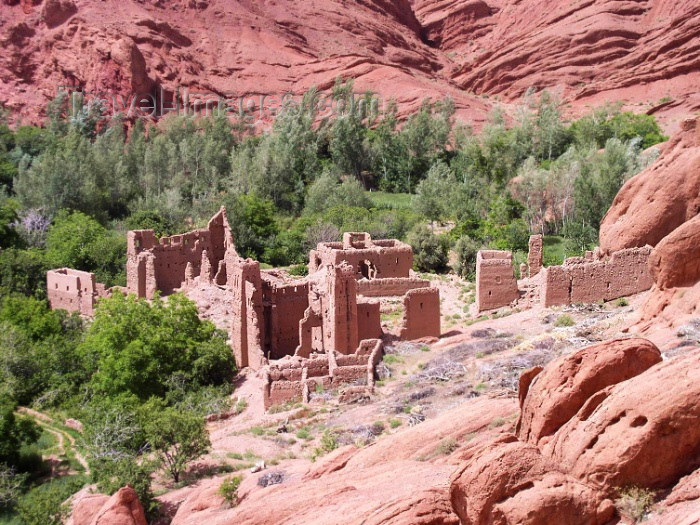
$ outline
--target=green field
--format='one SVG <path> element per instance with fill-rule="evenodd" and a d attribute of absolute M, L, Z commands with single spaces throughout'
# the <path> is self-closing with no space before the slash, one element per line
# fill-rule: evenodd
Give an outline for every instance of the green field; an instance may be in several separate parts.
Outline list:
<path fill-rule="evenodd" d="M 373 204 L 376 208 L 387 209 L 407 209 L 411 207 L 411 201 L 412 195 L 408 193 L 390 193 L 378 191 L 372 191 L 368 193 Z"/>

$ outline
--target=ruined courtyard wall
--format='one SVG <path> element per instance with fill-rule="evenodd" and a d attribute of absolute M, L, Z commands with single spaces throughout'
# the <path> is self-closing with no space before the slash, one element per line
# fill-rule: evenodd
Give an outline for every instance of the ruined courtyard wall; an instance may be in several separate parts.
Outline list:
<path fill-rule="evenodd" d="M 543 265 L 543 236 L 539 234 L 530 236 L 529 240 L 528 261 L 528 276 L 531 278 L 535 277 L 541 270 Z M 521 278 L 525 276 L 521 274 Z"/>
<path fill-rule="evenodd" d="M 236 362 L 239 368 L 248 366 L 255 370 L 261 368 L 266 362 L 263 352 L 261 333 L 263 322 L 262 284 L 259 262 L 240 258 L 232 249 L 226 256 L 227 281 L 232 295 L 232 317 L 230 335 Z"/>
<path fill-rule="evenodd" d="M 319 386 L 325 390 L 330 390 L 346 384 L 357 384 L 371 391 L 374 384 L 374 371 L 382 355 L 382 344 L 380 339 L 362 341 L 354 353 L 345 355 L 332 352 L 328 354 L 314 355 L 309 358 L 289 357 L 276 361 L 271 361 L 263 370 L 263 397 L 265 410 L 274 405 L 297 401 L 308 402 L 311 395 Z"/>
<path fill-rule="evenodd" d="M 476 303 L 478 311 L 495 309 L 508 306 L 519 297 L 518 287 L 514 272 L 511 253 L 506 251 L 482 250 L 477 253 L 476 274 Z"/>
<path fill-rule="evenodd" d="M 357 286 L 357 294 L 367 297 L 377 297 L 402 296 L 413 289 L 430 287 L 430 282 L 426 280 L 418 278 L 412 278 L 390 278 L 369 280 L 365 279 L 358 281 Z"/>
<path fill-rule="evenodd" d="M 648 268 L 648 259 L 651 252 L 651 247 L 625 249 L 614 253 L 609 258 L 598 260 L 579 258 L 568 260 L 564 265 L 546 268 L 540 298 L 545 307 L 581 303 L 592 303 L 600 301 L 608 301 L 642 292 L 651 288 L 653 280 Z"/>
<path fill-rule="evenodd" d="M 421 288 L 408 291 L 403 298 L 404 309 L 404 313 L 400 335 L 401 340 L 411 340 L 426 337 L 439 337 L 441 332 L 440 319 L 440 301 L 439 290 L 436 288 Z"/>
<path fill-rule="evenodd" d="M 385 240 L 381 241 L 372 241 L 372 245 L 364 248 L 347 248 L 341 243 L 323 243 L 310 252 L 309 265 L 310 274 L 316 271 L 323 265 L 337 265 L 343 261 L 352 266 L 356 279 L 360 279 L 367 276 L 363 275 L 362 268 L 362 263 L 369 262 L 377 272 L 371 277 L 379 279 L 408 277 L 413 264 L 413 253 L 410 245 L 394 240 Z"/>

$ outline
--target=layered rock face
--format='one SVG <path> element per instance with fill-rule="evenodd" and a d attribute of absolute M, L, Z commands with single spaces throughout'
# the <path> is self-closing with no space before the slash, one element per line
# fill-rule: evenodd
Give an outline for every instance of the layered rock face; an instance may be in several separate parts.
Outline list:
<path fill-rule="evenodd" d="M 454 509 L 465 525 L 508 524 L 606 524 L 616 515 L 612 502 L 621 487 L 634 486 L 653 489 L 668 488 L 700 466 L 700 361 L 700 349 L 690 350 L 685 355 L 663 363 L 658 349 L 650 342 L 640 339 L 625 339 L 598 344 L 557 360 L 541 371 L 536 369 L 521 382 L 522 411 L 516 436 L 504 436 L 474 448 L 463 467 L 453 475 L 451 497 Z"/>
<path fill-rule="evenodd" d="M 424 97 L 453 97 L 460 117 L 482 123 L 493 106 L 480 95 L 497 95 L 507 102 L 518 99 L 530 88 L 563 88 L 564 98 L 574 104 L 574 112 L 609 99 L 626 101 L 637 110 L 636 103 L 653 103 L 644 109 L 669 118 L 669 128 L 677 128 L 677 116 L 700 109 L 700 96 L 696 94 L 700 65 L 697 38 L 700 33 L 700 8 L 695 1 L 641 0 L 598 0 L 585 2 L 518 0 L 364 0 L 360 2 L 325 0 L 314 2 L 271 1 L 179 0 L 164 2 L 157 0 L 41 0 L 5 1 L 0 19 L 0 40 L 5 51 L 0 59 L 0 100 L 27 121 L 37 120 L 60 84 L 120 94 L 125 97 L 161 86 L 169 93 L 183 86 L 195 91 L 250 93 L 300 93 L 313 86 L 328 90 L 339 76 L 355 78 L 358 90 L 372 89 L 386 99 L 395 97 L 403 117 L 416 109 Z"/>

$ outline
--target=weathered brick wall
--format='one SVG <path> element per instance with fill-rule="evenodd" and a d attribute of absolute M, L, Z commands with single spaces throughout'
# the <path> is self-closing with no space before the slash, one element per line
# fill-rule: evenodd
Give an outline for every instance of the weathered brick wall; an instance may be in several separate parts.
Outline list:
<path fill-rule="evenodd" d="M 403 298 L 404 309 L 404 313 L 400 335 L 401 340 L 411 340 L 426 337 L 439 337 L 441 332 L 440 319 L 440 301 L 439 290 L 436 288 L 421 288 L 408 291 Z"/>
<path fill-rule="evenodd" d="M 357 308 L 358 330 L 358 337 L 360 341 L 367 339 L 376 339 L 381 338 L 383 333 L 381 325 L 380 303 L 377 300 L 371 301 L 357 301 Z"/>
<path fill-rule="evenodd" d="M 259 262 L 241 258 L 231 249 L 226 256 L 227 280 L 232 296 L 232 321 L 230 333 L 235 358 L 239 368 L 248 366 L 256 370 L 263 366 L 266 362 L 263 352 L 261 333 L 263 321 L 262 287 Z"/>
<path fill-rule="evenodd" d="M 580 303 L 593 303 L 601 300 L 608 301 L 642 292 L 651 288 L 653 281 L 648 268 L 648 259 L 651 252 L 651 247 L 625 249 L 614 253 L 608 258 L 594 261 L 591 257 L 570 259 L 562 266 L 546 268 L 540 297 L 543 305 L 550 306 Z"/>
<path fill-rule="evenodd" d="M 227 249 L 233 242 L 232 237 L 223 207 L 209 222 L 207 228 L 169 237 L 157 238 L 152 230 L 139 230 L 127 232 L 127 289 L 141 297 L 151 298 L 156 289 L 167 294 L 180 287 L 185 281 L 186 267 L 190 264 L 195 275 L 200 275 L 203 251 L 207 252 L 210 265 L 217 270 Z"/>
<path fill-rule="evenodd" d="M 430 282 L 426 280 L 418 278 L 386 278 L 384 279 L 377 279 L 369 280 L 363 279 L 357 282 L 357 294 L 369 297 L 377 297 L 402 296 L 409 291 L 414 289 L 430 287 Z"/>
<path fill-rule="evenodd" d="M 476 268 L 476 303 L 478 311 L 494 309 L 508 306 L 519 297 L 517 282 L 515 277 L 511 252 L 501 251 L 483 250 L 478 252 Z"/>

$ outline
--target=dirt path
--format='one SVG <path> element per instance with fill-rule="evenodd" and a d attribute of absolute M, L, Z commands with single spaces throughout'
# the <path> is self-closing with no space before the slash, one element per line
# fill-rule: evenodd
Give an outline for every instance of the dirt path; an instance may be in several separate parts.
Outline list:
<path fill-rule="evenodd" d="M 28 416 L 34 419 L 37 424 L 56 437 L 58 441 L 58 447 L 62 454 L 67 457 L 68 450 L 66 447 L 66 440 L 68 441 L 70 449 L 78 462 L 84 468 L 86 476 L 90 474 L 90 468 L 88 463 L 84 456 L 77 450 L 75 438 L 70 434 L 56 427 L 57 423 L 48 415 L 27 407 L 19 407 L 17 411 L 21 414 Z"/>

